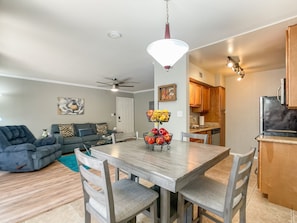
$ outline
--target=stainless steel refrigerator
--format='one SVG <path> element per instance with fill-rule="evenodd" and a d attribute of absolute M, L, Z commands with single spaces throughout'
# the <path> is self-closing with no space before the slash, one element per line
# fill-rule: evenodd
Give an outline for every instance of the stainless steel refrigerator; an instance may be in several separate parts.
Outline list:
<path fill-rule="evenodd" d="M 287 109 L 286 105 L 282 105 L 276 96 L 261 96 L 260 99 L 260 135 L 280 136 L 297 137 L 297 110 L 291 109 Z"/>

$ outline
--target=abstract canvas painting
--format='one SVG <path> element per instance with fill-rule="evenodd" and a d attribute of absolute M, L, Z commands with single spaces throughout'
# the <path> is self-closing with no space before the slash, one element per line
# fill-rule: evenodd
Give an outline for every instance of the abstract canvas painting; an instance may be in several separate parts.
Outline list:
<path fill-rule="evenodd" d="M 61 97 L 58 97 L 58 102 L 57 106 L 58 108 L 57 110 L 58 114 L 63 115 L 80 115 L 84 114 L 84 99 L 80 98 Z"/>

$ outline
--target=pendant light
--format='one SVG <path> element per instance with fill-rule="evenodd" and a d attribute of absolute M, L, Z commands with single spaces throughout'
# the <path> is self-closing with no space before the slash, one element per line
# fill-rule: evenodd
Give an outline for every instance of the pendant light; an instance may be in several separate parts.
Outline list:
<path fill-rule="evenodd" d="M 188 44 L 183 41 L 175 39 L 171 39 L 170 36 L 169 20 L 168 5 L 168 1 L 170 0 L 165 0 L 166 2 L 166 7 L 167 19 L 165 27 L 165 39 L 158 40 L 151 43 L 147 48 L 147 52 L 159 63 L 166 69 L 169 70 L 189 49 L 189 48 Z"/>

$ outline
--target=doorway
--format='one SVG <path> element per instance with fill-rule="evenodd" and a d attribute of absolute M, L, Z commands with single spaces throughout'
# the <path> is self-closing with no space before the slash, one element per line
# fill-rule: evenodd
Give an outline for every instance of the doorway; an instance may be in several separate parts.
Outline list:
<path fill-rule="evenodd" d="M 132 98 L 120 97 L 116 97 L 116 127 L 118 132 L 122 132 L 129 133 L 136 131 L 134 129 L 134 99 Z"/>

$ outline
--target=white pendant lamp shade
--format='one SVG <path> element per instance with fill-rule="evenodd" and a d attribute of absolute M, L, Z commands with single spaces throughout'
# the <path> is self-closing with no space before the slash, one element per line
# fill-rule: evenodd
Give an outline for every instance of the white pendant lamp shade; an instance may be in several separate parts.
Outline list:
<path fill-rule="evenodd" d="M 162 39 L 152 42 L 147 48 L 147 52 L 159 63 L 164 67 L 172 67 L 189 49 L 189 48 L 188 44 L 183 41 L 175 39 Z"/>
<path fill-rule="evenodd" d="M 164 0 L 166 1 L 166 5 L 167 19 L 165 26 L 165 38 L 163 39 L 152 42 L 147 48 L 147 52 L 159 63 L 166 69 L 168 70 L 186 53 L 189 49 L 189 48 L 188 44 L 181 40 L 175 39 L 171 39 L 170 34 L 170 29 L 168 20 L 169 16 L 168 9 L 168 1 L 170 0 Z"/>

